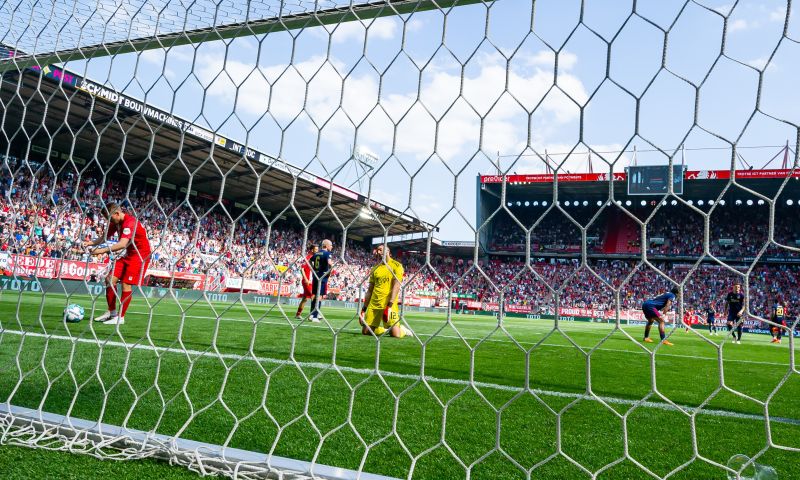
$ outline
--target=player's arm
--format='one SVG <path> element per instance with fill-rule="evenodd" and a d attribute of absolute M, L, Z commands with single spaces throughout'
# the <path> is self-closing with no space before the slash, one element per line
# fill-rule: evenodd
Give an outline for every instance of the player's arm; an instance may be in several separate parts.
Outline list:
<path fill-rule="evenodd" d="M 665 304 L 662 310 L 663 313 L 667 313 L 671 308 L 673 304 L 673 303 L 671 299 L 668 299 Z"/>
<path fill-rule="evenodd" d="M 101 244 L 102 243 L 104 243 L 104 239 L 102 237 L 98 237 L 94 240 L 89 240 L 82 242 L 84 247 L 88 248 L 89 247 L 95 247 Z"/>
<path fill-rule="evenodd" d="M 120 238 L 118 242 L 108 247 L 97 248 L 92 250 L 90 255 L 102 255 L 102 254 L 115 252 L 126 249 L 130 242 L 130 238 Z"/>
<path fill-rule="evenodd" d="M 388 302 L 387 307 L 391 307 L 395 303 L 396 303 L 398 298 L 401 287 L 401 282 L 396 278 L 392 278 L 391 289 Z"/>
<path fill-rule="evenodd" d="M 117 232 L 120 234 L 118 242 L 108 247 L 96 248 L 89 253 L 92 255 L 98 255 L 115 252 L 126 249 L 133 238 L 133 228 L 127 227 L 117 227 Z M 111 231 L 109 228 L 109 234 Z"/>
<path fill-rule="evenodd" d="M 365 294 L 364 302 L 361 309 L 362 313 L 366 311 L 369 304 L 371 300 L 371 297 L 373 292 L 374 284 L 372 280 L 372 278 L 370 278 L 370 280 L 368 288 L 366 293 Z"/>
<path fill-rule="evenodd" d="M 392 269 L 392 279 L 390 287 L 390 291 L 383 314 L 383 318 L 384 322 L 389 322 L 392 318 L 393 305 L 398 299 L 402 281 L 404 274 L 404 270 L 402 266 L 396 263 L 396 267 Z"/>
<path fill-rule="evenodd" d="M 107 231 L 105 235 L 101 234 L 101 230 L 97 228 L 96 232 L 99 235 L 93 240 L 89 240 L 82 242 L 83 248 L 95 247 L 106 242 L 106 238 L 111 235 L 111 230 Z"/>
<path fill-rule="evenodd" d="M 334 275 L 334 257 L 331 255 L 328 256 L 327 265 L 327 270 L 325 275 L 329 278 Z"/>

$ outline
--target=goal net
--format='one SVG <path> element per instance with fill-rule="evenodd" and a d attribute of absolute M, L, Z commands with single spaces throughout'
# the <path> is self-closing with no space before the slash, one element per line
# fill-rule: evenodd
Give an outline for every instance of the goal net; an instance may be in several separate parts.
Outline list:
<path fill-rule="evenodd" d="M 790 1 L 527 1 L 237 2 L 140 0 L 59 2 L 7 0 L 0 5 L 0 444 L 66 451 L 114 460 L 160 458 L 201 473 L 246 478 L 761 478 L 800 476 L 800 377 L 795 356 L 800 261 L 797 64 L 800 58 L 798 14 Z"/>

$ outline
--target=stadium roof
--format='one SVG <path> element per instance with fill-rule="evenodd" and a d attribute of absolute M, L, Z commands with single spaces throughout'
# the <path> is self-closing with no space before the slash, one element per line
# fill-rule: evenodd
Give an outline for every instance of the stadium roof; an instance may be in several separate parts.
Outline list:
<path fill-rule="evenodd" d="M 348 229 L 348 236 L 355 239 L 382 236 L 390 225 L 389 235 L 431 231 L 436 228 L 410 216 L 271 156 L 247 147 L 240 143 L 63 69 L 51 66 L 41 69 L 34 67 L 25 70 L 4 72 L 0 86 L 0 110 L 4 115 L 4 134 L 0 141 L 1 146 L 11 143 L 10 153 L 34 151 L 50 157 L 55 167 L 72 159 L 80 169 L 95 157 L 104 168 L 113 169 L 118 175 L 130 175 L 150 183 L 157 183 L 161 171 L 161 187 L 191 192 L 215 202 L 222 191 L 222 203 L 245 209 L 256 203 L 273 218 L 286 208 L 292 198 L 294 207 L 305 223 L 319 214 L 313 225 L 324 229 L 341 230 L 340 220 Z M 289 209 L 284 215 L 297 218 Z"/>
<path fill-rule="evenodd" d="M 434 237 L 430 237 L 430 247 L 432 255 L 443 255 L 465 257 L 473 257 L 475 248 L 475 241 L 443 241 Z M 398 249 L 409 252 L 419 252 L 423 253 L 427 252 L 429 235 L 402 235 L 404 236 L 393 238 L 389 238 L 387 244 L 393 249 Z M 378 244 L 383 243 L 376 238 L 373 243 Z M 481 248 L 481 255 L 485 253 Z"/>
<path fill-rule="evenodd" d="M 531 174 L 527 175 L 482 175 L 479 180 L 481 190 L 498 196 L 504 177 L 507 183 L 507 198 L 516 200 L 520 197 L 535 199 L 549 199 L 553 197 L 553 174 Z M 788 175 L 792 175 L 793 180 L 786 184 L 783 194 L 791 194 L 795 200 L 800 199 L 800 170 L 794 171 L 787 169 L 763 169 L 761 170 L 736 170 L 735 175 L 737 183 L 768 197 L 774 197 Z M 559 198 L 594 201 L 609 199 L 609 174 L 599 173 L 558 174 L 558 187 Z M 687 198 L 716 198 L 728 184 L 731 178 L 731 170 L 687 170 L 684 174 L 684 190 L 681 196 Z M 615 173 L 612 182 L 615 198 L 627 198 L 627 174 L 623 173 Z"/>

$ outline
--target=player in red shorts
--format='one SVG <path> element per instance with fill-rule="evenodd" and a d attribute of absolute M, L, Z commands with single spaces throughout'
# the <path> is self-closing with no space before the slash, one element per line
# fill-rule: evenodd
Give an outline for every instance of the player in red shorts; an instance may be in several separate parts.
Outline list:
<path fill-rule="evenodd" d="M 132 287 L 142 285 L 150 260 L 151 249 L 145 228 L 136 218 L 125 212 L 117 203 L 109 203 L 104 213 L 109 222 L 106 238 L 100 237 L 93 241 L 84 242 L 84 247 L 96 247 L 115 235 L 119 236 L 117 243 L 107 247 L 94 248 L 90 251 L 90 255 L 100 255 L 125 250 L 125 254 L 115 261 L 112 275 L 106 279 L 106 295 L 108 311 L 104 314 L 94 319 L 108 325 L 124 325 L 124 317 L 132 299 Z M 118 315 L 116 302 L 118 297 L 116 287 L 118 281 L 122 281 L 122 293 L 120 297 L 121 310 Z"/>
<path fill-rule="evenodd" d="M 312 281 L 312 273 L 311 271 L 310 260 L 313 255 L 319 251 L 319 247 L 317 245 L 313 245 L 309 248 L 309 252 L 304 261 L 301 267 L 301 282 L 303 290 L 295 318 L 298 319 L 302 318 L 301 314 L 308 299 L 313 298 Z"/>

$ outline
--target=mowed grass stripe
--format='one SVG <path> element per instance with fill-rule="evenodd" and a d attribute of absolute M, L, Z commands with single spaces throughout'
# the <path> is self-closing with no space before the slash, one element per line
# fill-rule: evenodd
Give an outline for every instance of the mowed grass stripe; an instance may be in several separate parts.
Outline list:
<path fill-rule="evenodd" d="M 525 390 L 505 385 L 417 375 L 403 374 L 377 369 L 361 369 L 330 364 L 304 362 L 230 354 L 184 349 L 167 348 L 140 344 L 131 344 L 115 341 L 105 341 L 101 343 L 103 348 L 114 347 L 127 349 L 147 350 L 188 356 L 194 358 L 199 357 L 218 358 L 237 361 L 250 361 L 281 365 L 290 365 L 317 370 L 326 370 L 330 369 L 367 376 L 377 375 L 414 381 L 421 380 L 432 383 L 442 383 L 466 387 L 485 388 L 518 393 Z M 572 399 L 595 400 L 600 399 L 606 403 L 669 410 L 683 411 L 688 414 L 693 414 L 694 407 L 683 405 L 674 406 L 668 403 L 660 403 L 649 401 L 635 401 L 616 398 L 534 389 L 529 390 L 538 395 L 562 397 Z M 97 345 L 96 341 L 87 339 L 57 335 L 8 330 L 4 330 L 5 334 L 43 338 L 50 340 L 85 343 Z M 696 410 L 696 414 L 728 417 L 752 420 L 764 420 L 764 416 L 751 415 L 721 410 L 702 410 Z M 800 425 L 800 419 L 773 417 L 769 421 Z"/>
<path fill-rule="evenodd" d="M 503 327 L 513 336 L 514 341 L 497 328 L 499 322 L 492 317 L 454 314 L 451 324 L 456 327 L 461 335 L 436 334 L 437 337 L 476 342 L 497 342 L 532 346 L 540 343 L 541 337 L 553 331 L 553 322 L 548 320 L 533 320 L 507 317 L 503 321 Z M 244 308 L 238 305 L 222 304 L 213 305 L 220 313 L 213 315 L 205 315 L 197 309 L 213 310 L 204 302 L 183 302 L 181 307 L 186 309 L 185 314 L 171 312 L 179 308 L 173 301 L 156 305 L 153 313 L 154 321 L 166 318 L 228 322 L 237 322 L 252 325 L 259 324 L 299 328 L 319 328 L 327 331 L 328 325 L 315 325 L 307 321 L 299 322 L 292 318 L 295 306 L 281 305 L 289 317 L 281 315 L 275 305 L 265 307 L 261 305 L 249 307 L 255 318 L 233 317 L 233 313 L 246 313 Z M 741 358 L 740 347 L 725 341 L 723 360 L 770 365 L 789 365 L 788 337 L 782 345 L 769 344 L 770 337 L 765 335 L 745 335 L 745 340 L 749 347 L 764 348 L 766 355 L 787 361 L 767 361 Z M 578 335 L 573 340 L 586 351 L 595 347 L 599 338 L 611 332 L 614 326 L 610 324 L 561 321 L 559 328 L 561 332 Z M 441 313 L 408 312 L 404 316 L 409 324 L 419 336 L 429 339 L 437 328 L 447 325 L 447 317 Z M 356 311 L 337 308 L 326 308 L 327 320 L 333 329 L 347 333 L 361 332 L 356 323 Z M 670 338 L 681 343 L 689 343 L 715 353 L 717 348 L 706 343 L 722 344 L 726 335 L 710 336 L 703 330 L 697 330 L 702 339 L 695 333 L 685 336 L 680 329 Z M 704 356 L 681 353 L 668 353 L 672 349 L 661 348 L 657 355 L 714 360 L 718 360 L 717 354 Z M 617 349 L 600 346 L 598 350 L 645 353 L 640 346 L 625 338 L 623 342 L 628 349 Z M 150 318 L 150 312 L 139 308 L 147 306 L 141 300 L 133 305 L 128 315 Z M 621 326 L 636 340 L 641 337 L 643 326 Z M 40 297 L 33 294 L 26 294 L 22 297 L 24 302 L 41 303 Z M 560 343 L 541 343 L 545 346 L 576 348 L 567 341 Z M 48 303 L 53 302 L 57 305 L 63 305 L 64 296 L 57 300 L 53 294 L 48 294 Z M 38 321 L 31 323 L 21 325 L 40 328 Z M 620 343 L 618 338 L 612 338 L 608 343 Z M 64 327 L 58 321 L 56 327 Z M 581 342 L 587 338 L 586 332 L 590 341 Z M 44 324 L 52 326 L 52 321 Z M 473 335 L 476 331 L 483 335 Z M 656 348 L 649 345 L 648 350 Z M 87 310 L 87 320 L 90 315 Z"/>
<path fill-rule="evenodd" d="M 339 365 L 357 368 L 375 365 L 375 355 L 381 354 L 380 363 L 384 370 L 418 375 L 422 367 L 423 346 L 411 338 L 400 342 L 385 337 L 379 344 L 373 339 L 362 338 L 356 329 L 341 330 L 336 336 L 327 327 L 305 328 L 280 320 L 254 324 L 250 322 L 226 323 L 224 315 L 219 321 L 197 321 L 189 315 L 181 321 L 165 321 L 165 309 L 155 312 L 153 318 L 129 315 L 128 323 L 117 334 L 113 327 L 87 323 L 65 325 L 61 320 L 57 302 L 55 312 L 48 306 L 40 319 L 37 310 L 24 310 L 21 330 L 55 333 L 70 332 L 75 335 L 117 339 L 127 343 L 152 343 L 157 346 L 201 350 L 215 348 L 224 353 L 243 354 L 251 352 L 256 356 L 283 359 L 294 358 L 301 361 L 330 363 L 335 353 Z M 418 333 L 436 333 L 435 338 L 428 338 L 424 349 L 426 373 L 435 377 L 468 380 L 472 373 L 477 381 L 523 387 L 528 376 L 532 387 L 576 393 L 586 392 L 587 357 L 559 332 L 552 332 L 552 326 L 535 331 L 515 332 L 517 342 L 542 343 L 529 354 L 495 330 L 497 322 L 493 318 L 464 316 L 449 324 L 436 322 L 443 330 L 420 327 Z M 699 405 L 720 383 L 717 349 L 696 336 L 676 333 L 682 343 L 675 348 L 660 348 L 656 354 L 656 380 L 668 396 L 680 404 Z M 651 356 L 618 331 L 590 357 L 594 391 L 601 395 L 637 399 L 649 393 Z M 787 362 L 771 361 L 789 359 L 789 349 L 767 344 L 757 345 L 726 345 L 723 350 L 723 363 L 729 387 L 765 401 L 772 381 L 789 371 Z M 566 333 L 586 349 L 593 347 L 612 330 L 606 325 L 573 322 L 565 324 Z M 456 337 L 454 327 L 460 328 L 459 334 L 479 333 L 484 336 L 496 331 L 492 338 L 509 340 L 495 344 L 486 341 L 469 344 Z M 335 328 L 339 328 L 348 322 L 354 312 L 330 309 L 328 317 Z M 687 388 L 683 387 L 687 376 L 677 375 L 681 370 L 700 376 L 699 381 Z M 746 378 L 770 380 L 753 392 L 750 383 L 738 381 Z M 625 376 L 619 376 L 619 365 L 631 364 Z M 526 355 L 530 357 L 532 368 L 525 370 Z M 418 318 L 410 318 L 409 322 L 416 326 Z M 753 334 L 752 342 L 763 341 Z M 413 313 L 424 318 L 434 315 Z M 673 392 L 669 386 L 682 386 Z M 642 327 L 632 327 L 635 334 Z M 756 358 L 740 358 L 748 354 Z M 521 319 L 525 323 L 538 322 Z"/>

